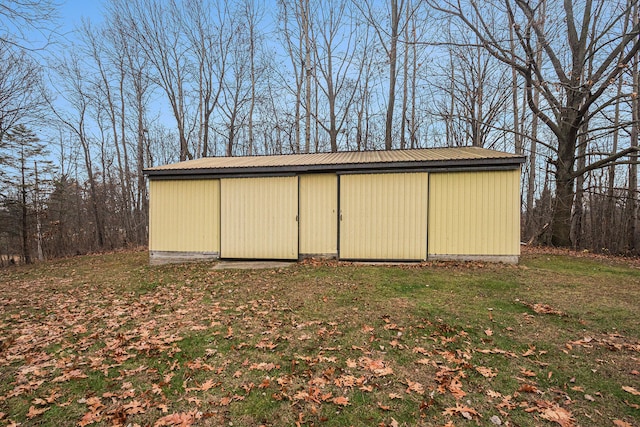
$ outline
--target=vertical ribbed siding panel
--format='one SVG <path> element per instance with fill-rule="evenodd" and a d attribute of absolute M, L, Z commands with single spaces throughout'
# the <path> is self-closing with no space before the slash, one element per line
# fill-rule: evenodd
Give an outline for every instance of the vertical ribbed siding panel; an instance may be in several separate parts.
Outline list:
<path fill-rule="evenodd" d="M 364 174 L 342 175 L 340 179 L 340 211 L 342 219 L 340 223 L 340 257 L 344 259 L 397 260 L 426 260 L 428 173 L 391 173 L 389 174 Z"/>
<path fill-rule="evenodd" d="M 338 188 L 337 175 L 333 174 L 312 174 L 299 176 L 300 228 L 300 253 L 310 255 L 328 255 L 335 256 L 337 252 L 337 225 L 338 217 L 337 210 L 338 198 L 337 194 Z"/>
<path fill-rule="evenodd" d="M 221 257 L 228 258 L 281 259 L 297 259 L 298 255 L 298 177 L 269 177 L 267 178 L 237 178 L 221 180 Z"/>
<path fill-rule="evenodd" d="M 220 180 L 150 180 L 150 191 L 149 250 L 156 251 L 207 252 L 219 252 L 220 247 L 219 230 L 219 202 Z"/>
<path fill-rule="evenodd" d="M 506 171 L 435 173 L 430 174 L 429 229 L 429 255 L 519 255 L 520 251 L 520 197 L 519 192 L 520 170 Z"/>

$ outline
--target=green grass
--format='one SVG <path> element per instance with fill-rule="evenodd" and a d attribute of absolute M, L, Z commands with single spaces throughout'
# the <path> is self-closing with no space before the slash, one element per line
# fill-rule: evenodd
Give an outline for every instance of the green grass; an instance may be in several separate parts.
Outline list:
<path fill-rule="evenodd" d="M 520 266 L 467 263 L 440 263 L 391 267 L 327 263 L 316 265 L 302 263 L 287 269 L 255 271 L 217 271 L 207 263 L 148 267 L 146 252 L 122 252 L 65 259 L 0 271 L 0 424 L 45 425 L 172 425 L 165 417 L 176 413 L 186 425 L 311 425 L 333 426 L 402 425 L 489 425 L 492 415 L 511 425 L 559 425 L 548 418 L 551 412 L 565 414 L 564 425 L 613 425 L 615 419 L 640 427 L 640 397 L 623 389 L 640 391 L 640 321 L 637 316 L 640 298 L 640 270 L 638 261 L 542 252 L 524 254 Z"/>

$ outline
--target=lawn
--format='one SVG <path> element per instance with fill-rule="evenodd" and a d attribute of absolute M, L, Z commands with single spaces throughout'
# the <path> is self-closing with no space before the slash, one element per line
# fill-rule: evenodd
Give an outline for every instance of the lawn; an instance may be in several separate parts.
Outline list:
<path fill-rule="evenodd" d="M 51 426 L 257 426 L 460 426 L 471 425 L 538 426 L 640 426 L 640 261 L 540 251 L 525 253 L 519 266 L 472 263 L 431 263 L 407 266 L 368 266 L 329 262 L 304 262 L 285 269 L 252 271 L 216 270 L 208 263 L 148 267 L 146 251 L 133 251 L 71 258 L 0 270 L 0 424 Z"/>

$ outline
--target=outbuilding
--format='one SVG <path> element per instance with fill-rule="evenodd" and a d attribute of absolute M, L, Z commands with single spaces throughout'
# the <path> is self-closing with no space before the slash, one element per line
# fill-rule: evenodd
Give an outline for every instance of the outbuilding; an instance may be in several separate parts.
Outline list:
<path fill-rule="evenodd" d="M 402 150 L 205 158 L 145 169 L 150 185 L 149 240 L 150 262 L 157 263 L 202 259 L 284 259 L 295 260 L 307 257 L 324 257 L 345 260 L 393 261 L 456 260 L 482 260 L 517 263 L 520 252 L 520 169 L 524 156 L 474 147 Z"/>

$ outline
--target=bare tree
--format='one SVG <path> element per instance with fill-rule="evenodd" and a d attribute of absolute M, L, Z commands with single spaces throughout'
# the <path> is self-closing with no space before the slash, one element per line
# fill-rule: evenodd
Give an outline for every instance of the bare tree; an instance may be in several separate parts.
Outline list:
<path fill-rule="evenodd" d="M 558 140 L 549 147 L 556 154 L 553 163 L 555 169 L 556 203 L 553 216 L 552 243 L 561 246 L 571 246 L 571 214 L 575 192 L 574 185 L 577 177 L 597 168 L 604 167 L 637 150 L 634 146 L 604 157 L 581 168 L 576 168 L 578 137 L 584 122 L 615 101 L 609 90 L 640 48 L 640 28 L 636 23 L 625 34 L 620 23 L 630 6 L 623 2 L 599 0 L 588 0 L 579 4 L 566 0 L 558 10 L 546 11 L 548 21 L 550 11 L 557 17 L 551 25 L 541 26 L 539 16 L 541 1 L 505 0 L 502 7 L 496 2 L 486 2 L 481 6 L 473 1 L 463 3 L 450 1 L 430 2 L 433 8 L 453 18 L 478 38 L 479 44 L 497 59 L 515 68 L 524 77 L 530 110 L 547 125 Z M 488 14 L 503 13 L 502 22 L 512 22 L 519 49 L 514 56 L 508 36 L 483 18 Z M 593 36 L 589 34 L 592 27 L 594 9 L 603 8 L 602 21 L 597 25 L 598 33 Z M 547 108 L 542 108 L 532 103 L 534 87 L 539 90 Z M 583 80 L 590 55 L 594 56 L 594 70 L 590 78 Z M 535 47 L 538 40 L 543 49 L 543 63 L 539 62 Z"/>
<path fill-rule="evenodd" d="M 189 0 L 184 3 L 185 12 L 181 24 L 189 42 L 190 50 L 194 55 L 197 66 L 198 110 L 199 128 L 198 147 L 195 154 L 204 157 L 211 155 L 210 138 L 211 121 L 215 109 L 219 107 L 219 103 L 223 88 L 230 48 L 235 35 L 233 26 L 236 18 L 231 15 L 232 11 L 229 2 L 225 0 L 219 0 L 211 3 L 194 0 Z"/>
<path fill-rule="evenodd" d="M 0 172 L 0 185 L 16 195 L 14 200 L 19 212 L 19 222 L 10 225 L 19 230 L 21 246 L 20 251 L 23 261 L 28 264 L 32 262 L 32 222 L 31 217 L 32 213 L 36 213 L 36 228 L 40 229 L 38 202 L 40 198 L 40 185 L 38 171 L 38 162 L 42 171 L 48 164 L 46 146 L 40 140 L 33 131 L 21 124 L 17 124 L 7 133 L 7 143 L 0 153 L 6 160 Z M 41 233 L 37 233 L 38 260 L 42 260 Z"/>
<path fill-rule="evenodd" d="M 87 94 L 91 99 L 90 107 L 95 111 L 95 116 L 99 118 L 99 123 L 104 123 L 112 139 L 112 145 L 116 153 L 116 159 L 117 177 L 120 189 L 116 196 L 119 201 L 124 229 L 128 241 L 132 232 L 132 188 L 128 144 L 127 146 L 126 123 L 127 110 L 124 89 L 127 72 L 124 46 L 116 40 L 117 44 L 109 46 L 111 39 L 118 34 L 95 28 L 88 22 L 84 22 L 80 32 L 86 52 L 85 57 L 91 59 L 91 64 L 95 70 L 95 80 L 90 80 L 91 73 L 87 73 L 85 80 L 96 92 Z M 106 168 L 103 164 L 103 179 L 106 179 Z M 105 134 L 102 140 L 106 140 Z M 105 159 L 104 155 L 100 158 Z"/>
<path fill-rule="evenodd" d="M 305 49 L 305 42 L 308 38 L 308 21 L 306 17 L 309 13 L 309 2 L 305 0 L 279 0 L 279 20 L 281 27 L 279 31 L 283 40 L 294 78 L 293 87 L 289 85 L 289 73 L 281 73 L 282 77 L 288 90 L 295 97 L 293 118 L 294 136 L 293 151 L 297 153 L 301 151 L 301 121 L 303 105 L 303 86 L 305 81 L 310 82 L 313 69 Z M 305 125 L 305 140 L 308 134 L 310 139 L 311 93 L 310 88 L 304 93 Z"/>
<path fill-rule="evenodd" d="M 639 196 L 638 189 L 638 150 L 640 134 L 640 53 L 636 51 L 631 62 L 632 90 L 632 95 L 631 99 L 632 107 L 632 122 L 630 134 L 630 147 L 633 151 L 630 156 L 629 169 L 628 196 L 628 215 L 629 227 L 627 249 L 631 251 L 637 250 L 639 245 L 637 232 L 638 216 L 638 200 Z M 637 2 L 632 2 L 634 3 L 631 9 L 632 23 L 634 28 L 638 28 L 640 8 Z"/>
<path fill-rule="evenodd" d="M 194 126 L 194 118 L 190 116 L 189 100 L 187 99 L 189 92 L 188 82 L 190 65 L 184 41 L 184 36 L 180 23 L 181 11 L 175 0 L 167 2 L 156 0 L 137 0 L 133 1 L 117 0 L 111 0 L 109 6 L 109 14 L 120 16 L 127 32 L 139 45 L 155 72 L 154 77 L 155 82 L 165 93 L 175 120 L 180 144 L 180 160 L 193 159 L 193 154 L 190 149 L 190 136 Z"/>
<path fill-rule="evenodd" d="M 356 151 L 368 150 L 370 119 L 371 97 L 371 82 L 375 71 L 373 66 L 374 60 L 374 54 L 370 50 L 371 37 L 368 25 L 359 36 L 362 38 L 362 57 L 361 68 L 362 72 L 358 83 L 354 101 L 354 107 L 356 110 Z"/>
<path fill-rule="evenodd" d="M 63 125 L 76 137 L 81 149 L 87 178 L 89 183 L 91 212 L 95 223 L 95 234 L 97 247 L 102 250 L 105 246 L 104 224 L 102 212 L 98 199 L 98 184 L 95 176 L 91 143 L 91 139 L 87 129 L 88 114 L 91 107 L 91 91 L 87 86 L 85 78 L 86 66 L 81 62 L 77 52 L 72 50 L 56 67 L 57 93 L 65 102 L 68 106 L 67 111 L 62 111 L 53 105 L 52 100 L 48 100 L 53 112 Z"/>
<path fill-rule="evenodd" d="M 420 0 L 389 0 L 385 11 L 380 13 L 375 9 L 373 0 L 353 1 L 354 5 L 359 9 L 367 23 L 374 29 L 378 37 L 379 42 L 387 57 L 389 66 L 387 80 L 388 84 L 387 103 L 385 118 L 385 150 L 393 149 L 393 131 L 396 96 L 396 88 L 398 73 L 397 67 L 398 63 L 398 43 L 401 35 L 404 31 L 414 13 L 418 10 L 422 3 Z"/>
<path fill-rule="evenodd" d="M 145 57 L 140 53 L 138 45 L 130 43 L 126 36 L 121 32 L 114 32 L 118 35 L 113 44 L 122 48 L 125 60 L 123 65 L 129 80 L 129 88 L 126 92 L 135 114 L 136 164 L 137 184 L 135 202 L 135 210 L 137 214 L 135 225 L 138 243 L 142 244 L 147 241 L 146 227 L 148 216 L 148 195 L 143 170 L 147 165 L 151 166 L 151 157 L 147 156 L 149 144 L 148 138 L 149 134 L 148 128 L 149 126 L 147 117 L 149 100 L 151 93 L 151 83 L 150 78 L 146 72 L 147 64 Z M 124 98 L 125 90 L 122 90 Z"/>
<path fill-rule="evenodd" d="M 245 26 L 241 19 L 240 11 L 234 11 L 232 29 L 235 35 L 234 40 L 230 48 L 228 63 L 221 96 L 221 115 L 223 119 L 222 125 L 226 128 L 226 156 L 235 156 L 238 135 L 246 122 L 248 112 L 245 107 L 251 100 L 252 88 L 251 81 L 252 77 L 251 70 L 251 64 L 246 61 L 246 53 L 251 43 L 248 34 L 244 32 Z"/>
<path fill-rule="evenodd" d="M 538 149 L 537 145 L 538 135 L 539 120 L 538 116 L 534 114 L 531 119 L 531 126 L 529 142 L 528 163 L 527 192 L 526 201 L 527 217 L 525 227 L 530 236 L 540 231 L 534 229 L 533 215 L 529 214 L 533 212 L 536 189 L 537 166 L 538 154 Z M 546 0 L 540 3 L 539 23 L 540 31 L 545 32 L 546 4 Z M 535 48 L 536 56 L 536 62 L 542 65 L 542 53 L 543 51 L 542 40 L 537 39 Z M 524 123 L 525 111 L 528 100 L 528 91 L 522 91 L 522 124 L 520 129 L 524 129 Z M 540 91 L 534 86 L 531 91 L 533 95 L 532 104 L 539 108 L 540 104 Z M 510 26 L 510 37 L 512 40 L 512 59 L 515 59 L 516 52 L 515 43 L 515 38 L 513 38 L 513 22 Z M 512 67 L 513 72 L 517 74 L 517 69 Z M 523 131 L 520 136 L 525 136 Z M 518 127 L 515 132 L 518 133 Z M 516 110 L 514 108 L 514 115 Z"/>
<path fill-rule="evenodd" d="M 298 7 L 298 14 L 302 30 L 304 45 L 304 63 L 305 85 L 305 142 L 304 149 L 305 153 L 310 153 L 311 129 L 311 106 L 312 96 L 311 89 L 312 75 L 315 74 L 313 65 L 311 61 L 312 43 L 315 43 L 310 35 L 313 30 L 310 23 L 310 16 L 312 12 L 309 5 L 309 0 L 299 0 Z"/>
<path fill-rule="evenodd" d="M 504 114 L 512 87 L 508 84 L 507 69 L 479 47 L 473 46 L 449 46 L 451 59 L 442 74 L 446 82 L 439 85 L 439 89 L 450 99 L 453 110 L 446 112 L 446 116 L 451 117 L 451 122 L 461 133 L 458 140 L 458 144 L 451 143 L 447 145 L 466 145 L 469 141 L 473 146 L 484 147 L 493 147 L 497 139 L 502 137 L 502 131 L 498 131 L 498 121 Z M 476 43 L 466 42 L 470 45 Z"/>
<path fill-rule="evenodd" d="M 359 35 L 356 28 L 356 23 L 347 7 L 347 3 L 344 2 L 323 7 L 316 16 L 316 21 L 312 27 L 313 40 L 315 40 L 314 59 L 316 66 L 316 82 L 326 100 L 328 112 L 328 121 L 316 116 L 317 123 L 329 134 L 331 152 L 338 152 L 338 135 L 343 131 L 349 115 L 367 59 L 367 54 L 358 42 Z"/>
<path fill-rule="evenodd" d="M 245 0 L 244 5 L 244 19 L 248 34 L 249 62 L 250 68 L 249 72 L 250 78 L 250 103 L 248 111 L 247 136 L 247 154 L 251 156 L 254 152 L 254 122 L 258 83 L 258 78 L 262 73 L 261 67 L 258 63 L 260 54 L 259 49 L 259 45 L 261 41 L 261 35 L 259 32 L 259 25 L 262 18 L 263 11 L 260 5 L 251 0 Z"/>
<path fill-rule="evenodd" d="M 37 50 L 44 49 L 51 41 L 54 34 L 53 24 L 57 17 L 57 10 L 58 4 L 52 0 L 4 0 L 0 5 L 0 46 L 5 45 L 12 45 L 20 49 Z"/>
<path fill-rule="evenodd" d="M 33 120 L 41 118 L 46 104 L 43 100 L 42 89 L 42 78 L 41 67 L 21 49 L 11 46 L 0 41 L 0 145 L 6 132 L 18 123 L 26 124 Z"/>

